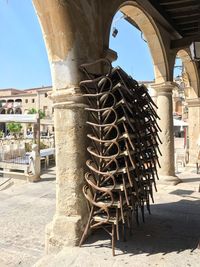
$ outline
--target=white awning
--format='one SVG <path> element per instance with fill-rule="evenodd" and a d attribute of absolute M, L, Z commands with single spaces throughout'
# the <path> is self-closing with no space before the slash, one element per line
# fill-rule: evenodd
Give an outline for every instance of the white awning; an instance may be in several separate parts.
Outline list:
<path fill-rule="evenodd" d="M 182 120 L 177 119 L 173 119 L 173 124 L 174 126 L 183 127 L 187 127 L 188 125 L 188 123 L 187 123 Z"/>
<path fill-rule="evenodd" d="M 8 122 L 7 123 L 11 122 L 28 123 L 37 123 L 38 114 L 0 114 L 0 122 L 6 122 L 4 123 Z"/>

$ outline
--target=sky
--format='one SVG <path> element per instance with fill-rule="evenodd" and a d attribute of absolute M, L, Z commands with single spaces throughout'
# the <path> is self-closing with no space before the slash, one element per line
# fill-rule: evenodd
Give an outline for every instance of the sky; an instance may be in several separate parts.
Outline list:
<path fill-rule="evenodd" d="M 51 85 L 51 75 L 46 50 L 39 23 L 31 0 L 0 0 L 0 34 L 1 38 L 0 43 L 0 88 L 12 88 L 23 89 Z M 145 80 L 152 81 L 154 78 L 153 65 L 148 45 L 141 37 L 141 32 L 134 27 L 122 18 L 121 20 L 122 14 L 118 12 L 113 20 L 113 25 L 111 29 L 115 26 L 118 30 L 117 38 L 110 37 L 110 48 L 114 50 L 118 53 L 118 60 L 113 64 L 114 66 L 119 65 L 130 75 L 135 79 L 140 81 Z"/>
<path fill-rule="evenodd" d="M 45 47 L 39 23 L 36 14 L 32 5 L 31 0 L 0 0 L 0 37 L 1 35 L 0 44 L 0 88 L 15 88 L 22 89 L 42 86 L 51 85 L 51 78 L 49 65 Z"/>
<path fill-rule="evenodd" d="M 112 29 L 117 28 L 118 32 L 117 36 L 114 38 L 111 34 L 110 39 L 110 48 L 118 53 L 118 60 L 112 64 L 114 65 L 118 65 L 124 69 L 129 74 L 135 79 L 141 81 L 150 81 L 154 80 L 153 62 L 151 56 L 148 45 L 141 37 L 141 32 L 125 20 L 119 11 L 114 17 L 111 29 L 112 34 Z"/>

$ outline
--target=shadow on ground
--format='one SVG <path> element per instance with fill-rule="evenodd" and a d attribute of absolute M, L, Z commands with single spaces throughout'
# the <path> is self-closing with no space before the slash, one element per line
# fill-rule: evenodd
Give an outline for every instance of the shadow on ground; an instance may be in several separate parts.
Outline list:
<path fill-rule="evenodd" d="M 179 200 L 181 201 L 169 203 L 152 205 L 152 215 L 147 214 L 145 215 L 146 223 L 141 222 L 139 226 L 135 225 L 132 236 L 127 236 L 127 242 L 117 241 L 116 244 L 116 254 L 120 255 L 125 253 L 131 256 L 139 254 L 147 254 L 147 256 L 159 253 L 165 255 L 172 252 L 180 253 L 185 250 L 190 250 L 191 252 L 196 249 L 199 243 L 200 235 L 200 200 L 193 201 L 187 200 Z M 90 236 L 87 240 L 84 246 L 88 246 L 97 248 L 104 247 L 111 247 L 110 241 L 108 235 L 106 235 L 104 231 L 99 229 L 99 230 Z"/>

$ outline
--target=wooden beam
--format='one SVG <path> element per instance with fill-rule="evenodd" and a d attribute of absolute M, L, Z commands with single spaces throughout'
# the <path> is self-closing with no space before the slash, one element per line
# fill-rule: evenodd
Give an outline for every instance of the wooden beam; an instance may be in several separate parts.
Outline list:
<path fill-rule="evenodd" d="M 198 31 L 200 29 L 198 24 L 186 24 L 188 25 L 184 25 L 182 28 L 183 33 L 185 30 L 191 30 Z"/>
<path fill-rule="evenodd" d="M 177 10 L 179 11 L 183 9 L 186 10 L 194 10 L 199 8 L 199 4 L 193 3 L 195 2 L 192 2 L 188 3 L 183 3 L 180 5 L 181 4 L 171 5 L 167 5 L 165 8 L 165 10 L 168 10 L 166 11 L 171 10 L 169 11 L 173 10 Z"/>
<path fill-rule="evenodd" d="M 164 8 L 161 5 L 160 6 L 158 1 L 150 0 L 149 1 L 157 10 L 168 22 L 174 29 L 175 31 L 181 35 L 182 35 L 181 29 L 174 23 L 172 19 L 167 13 Z"/>
<path fill-rule="evenodd" d="M 180 0 L 170 1 L 162 0 L 164 1 L 161 0 L 160 3 L 160 5 L 164 6 L 167 5 L 181 4 L 184 3 L 191 3 L 191 0 Z"/>
<path fill-rule="evenodd" d="M 200 41 L 200 35 L 195 35 L 191 36 L 175 40 L 172 40 L 170 46 L 171 49 L 179 49 L 187 47 L 193 42 L 196 41 Z"/>
<path fill-rule="evenodd" d="M 176 24 L 179 25 L 183 25 L 193 23 L 199 23 L 200 19 L 200 17 L 198 14 L 197 16 L 190 18 L 192 17 L 184 18 L 179 18 L 173 19 Z"/>
<path fill-rule="evenodd" d="M 173 15 L 173 19 L 181 18 L 186 17 L 186 18 L 191 17 L 189 18 L 199 16 L 200 14 L 199 10 L 194 10 L 196 11 L 189 11 L 181 12 L 177 12 L 177 13 Z"/>

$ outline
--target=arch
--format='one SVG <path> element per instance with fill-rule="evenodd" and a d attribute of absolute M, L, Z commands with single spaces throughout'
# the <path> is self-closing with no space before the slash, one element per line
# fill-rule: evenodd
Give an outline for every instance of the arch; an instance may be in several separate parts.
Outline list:
<path fill-rule="evenodd" d="M 14 114 L 14 112 L 13 108 L 8 108 L 7 110 L 7 114 Z"/>
<path fill-rule="evenodd" d="M 199 77 L 197 67 L 195 62 L 193 61 L 192 61 L 189 49 L 182 49 L 177 52 L 177 56 L 180 58 L 181 58 L 183 65 L 185 69 L 184 75 L 183 77 L 186 90 L 187 90 L 188 87 L 189 89 L 186 95 L 189 98 L 194 98 L 199 97 L 199 85 L 200 87 L 199 81 Z"/>
<path fill-rule="evenodd" d="M 1 109 L 0 110 L 0 114 L 6 114 L 6 110 L 3 108 Z"/>
<path fill-rule="evenodd" d="M 134 22 L 143 33 L 148 44 L 152 58 L 154 66 L 154 70 L 155 82 L 157 83 L 161 83 L 169 80 L 169 68 L 167 62 L 167 56 L 165 50 L 165 48 L 160 35 L 158 27 L 157 27 L 155 22 L 148 12 L 144 10 L 144 8 L 140 6 L 134 1 L 128 1 L 126 2 L 125 2 L 120 6 L 118 8 L 115 12 L 112 18 L 113 18 L 117 11 L 121 10 L 120 11 L 131 20 L 134 21 Z M 111 22 L 110 24 L 110 29 L 111 27 Z"/>
<path fill-rule="evenodd" d="M 0 102 L 0 108 L 4 107 L 6 104 L 6 100 L 5 99 L 1 99 Z"/>
<path fill-rule="evenodd" d="M 17 103 L 21 104 L 22 103 L 22 99 L 15 99 L 15 103 Z"/>
<path fill-rule="evenodd" d="M 15 110 L 15 114 L 22 114 L 22 112 L 21 108 L 17 107 Z"/>

